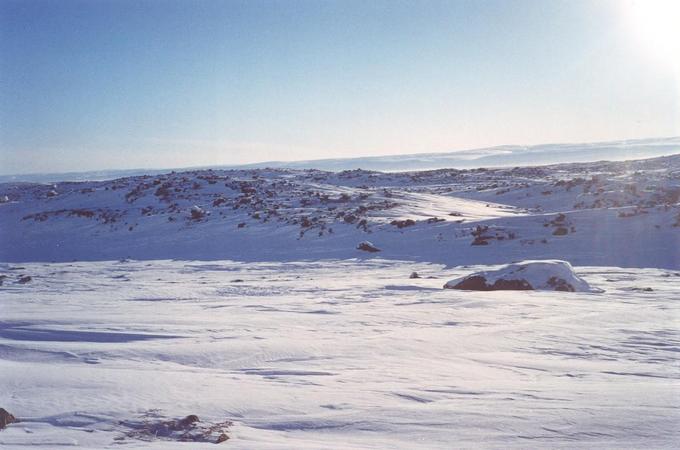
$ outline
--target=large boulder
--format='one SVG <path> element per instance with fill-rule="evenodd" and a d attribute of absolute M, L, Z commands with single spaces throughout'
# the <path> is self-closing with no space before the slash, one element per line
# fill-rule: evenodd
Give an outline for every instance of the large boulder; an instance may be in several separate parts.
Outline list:
<path fill-rule="evenodd" d="M 540 290 L 578 292 L 599 292 L 593 288 L 584 280 L 575 274 L 573 267 L 567 262 L 559 260 L 539 260 L 537 261 L 526 261 L 505 265 L 493 270 L 478 272 L 449 281 L 444 285 L 445 289 L 477 290 L 482 291 L 505 290 Z"/>

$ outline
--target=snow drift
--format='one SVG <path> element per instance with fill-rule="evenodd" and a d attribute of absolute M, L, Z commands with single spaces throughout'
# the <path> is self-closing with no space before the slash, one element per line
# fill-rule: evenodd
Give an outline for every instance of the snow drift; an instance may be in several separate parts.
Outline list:
<path fill-rule="evenodd" d="M 483 291 L 498 290 L 540 290 L 578 292 L 600 292 L 592 287 L 584 280 L 576 275 L 572 266 L 568 262 L 560 260 L 543 260 L 535 261 L 530 260 L 506 265 L 494 270 L 478 272 L 467 276 L 451 280 L 444 285 L 445 289 L 479 290 Z"/>

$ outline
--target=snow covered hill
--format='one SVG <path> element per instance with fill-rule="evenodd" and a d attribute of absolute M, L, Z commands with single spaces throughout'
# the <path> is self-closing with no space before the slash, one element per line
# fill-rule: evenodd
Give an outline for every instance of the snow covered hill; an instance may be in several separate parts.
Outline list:
<path fill-rule="evenodd" d="M 680 268 L 680 155 L 635 161 L 564 164 L 550 166 L 387 173 L 359 170 L 336 172 L 284 169 L 206 170 L 138 176 L 98 182 L 0 183 L 0 262 L 138 259 L 227 259 L 245 261 L 294 261 L 327 258 L 383 258 L 435 262 L 449 265 L 506 263 L 526 259 L 566 259 L 575 265 Z M 356 249 L 363 240 L 370 240 L 381 252 L 367 253 Z"/>
<path fill-rule="evenodd" d="M 2 449 L 81 447 L 85 448 L 186 449 L 217 448 L 243 449 L 584 448 L 678 448 L 678 389 L 680 257 L 680 155 L 643 160 L 486 169 L 451 169 L 390 173 L 359 170 L 332 172 L 308 169 L 201 170 L 134 176 L 105 181 L 0 184 L 0 405 L 18 420 L 0 431 Z"/>

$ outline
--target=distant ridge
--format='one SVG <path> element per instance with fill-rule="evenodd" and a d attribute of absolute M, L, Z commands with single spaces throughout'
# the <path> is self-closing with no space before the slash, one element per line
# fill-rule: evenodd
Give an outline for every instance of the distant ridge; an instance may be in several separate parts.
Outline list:
<path fill-rule="evenodd" d="M 529 146 L 509 145 L 449 152 L 343 158 L 336 158 L 296 161 L 273 161 L 245 164 L 156 169 L 131 169 L 9 175 L 0 175 L 0 182 L 30 182 L 77 181 L 95 181 L 142 175 L 155 175 L 172 171 L 207 169 L 289 168 L 294 169 L 315 169 L 333 171 L 360 169 L 390 172 L 447 168 L 465 169 L 469 168 L 538 165 L 578 162 L 591 162 L 603 160 L 615 161 L 655 157 L 680 153 L 680 136 L 676 137 L 654 138 L 588 143 L 546 144 Z"/>

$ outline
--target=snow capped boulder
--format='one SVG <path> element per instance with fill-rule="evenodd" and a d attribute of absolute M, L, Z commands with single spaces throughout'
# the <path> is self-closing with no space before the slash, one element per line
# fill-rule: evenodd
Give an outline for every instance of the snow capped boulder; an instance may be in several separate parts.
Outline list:
<path fill-rule="evenodd" d="M 203 218 L 207 215 L 206 211 L 201 208 L 198 206 L 194 205 L 191 209 L 190 211 L 191 215 L 191 219 L 195 220 L 199 220 Z"/>
<path fill-rule="evenodd" d="M 572 267 L 568 262 L 559 260 L 530 260 L 503 266 L 495 270 L 483 271 L 449 281 L 444 285 L 445 289 L 477 290 L 483 291 L 502 290 L 538 290 L 580 292 L 598 292 L 598 290 L 591 288 L 587 282 L 576 275 Z"/>
<path fill-rule="evenodd" d="M 0 196 L 0 203 L 8 203 L 9 201 L 9 197 L 6 195 L 2 196 Z"/>
<path fill-rule="evenodd" d="M 370 252 L 378 252 L 381 250 L 378 248 L 370 242 L 368 241 L 364 241 L 359 244 L 358 243 L 357 249 L 360 250 Z"/>

